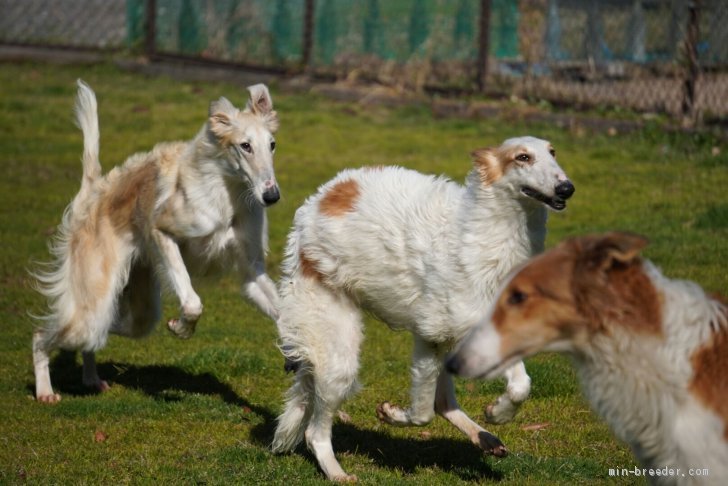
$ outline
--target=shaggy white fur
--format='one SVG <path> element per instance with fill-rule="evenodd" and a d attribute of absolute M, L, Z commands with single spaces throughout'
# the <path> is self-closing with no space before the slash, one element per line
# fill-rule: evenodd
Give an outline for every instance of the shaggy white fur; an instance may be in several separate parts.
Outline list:
<path fill-rule="evenodd" d="M 278 324 L 281 346 L 287 358 L 299 366 L 273 441 L 273 451 L 289 451 L 304 437 L 328 479 L 351 480 L 336 461 L 331 444 L 332 419 L 343 400 L 356 389 L 362 331 L 361 308 L 373 313 L 394 329 L 406 329 L 414 335 L 411 406 L 406 409 L 384 402 L 377 409 L 378 418 L 391 425 L 421 425 L 432 421 L 436 411 L 465 433 L 475 445 L 498 456 L 507 453 L 501 442 L 466 416 L 458 407 L 449 375 L 441 372 L 443 355 L 481 320 L 500 283 L 510 269 L 544 248 L 546 204 L 560 211 L 574 188 L 556 162 L 550 143 L 529 136 L 507 140 L 502 146 L 474 152 L 474 168 L 464 185 L 397 167 L 348 169 L 323 186 L 297 211 L 288 243 L 279 290 L 282 298 Z M 530 390 L 530 380 L 521 362 L 508 371 L 508 390 L 487 412 L 492 422 L 509 421 Z"/>
<path fill-rule="evenodd" d="M 471 334 L 448 361 L 449 369 L 463 376 L 491 378 L 514 362 L 541 351 L 562 351 L 572 355 L 585 393 L 594 408 L 609 424 L 616 436 L 630 444 L 637 458 L 646 470 L 678 470 L 671 476 L 647 476 L 652 482 L 660 484 L 725 484 L 728 479 L 728 341 L 728 311 L 722 303 L 710 297 L 695 283 L 665 278 L 655 266 L 639 257 L 639 251 L 647 241 L 634 235 L 613 233 L 569 240 L 530 262 L 509 279 L 489 315 Z M 695 469 L 706 469 L 710 475 L 690 476 Z"/>
<path fill-rule="evenodd" d="M 168 321 L 169 329 L 183 339 L 192 335 L 203 305 L 191 285 L 187 267 L 206 269 L 216 262 L 220 267 L 237 264 L 245 294 L 273 319 L 277 318 L 278 295 L 275 286 L 264 271 L 264 256 L 267 249 L 267 223 L 264 207 L 278 200 L 279 193 L 273 170 L 274 138 L 278 123 L 267 88 L 263 85 L 251 86 L 248 106 L 241 112 L 224 97 L 210 105 L 210 119 L 191 142 L 160 143 L 149 152 L 134 155 L 103 177 L 99 159 L 99 133 L 96 98 L 92 90 L 79 79 L 75 118 L 84 135 L 83 176 L 80 191 L 65 211 L 56 237 L 49 247 L 55 261 L 34 272 L 40 292 L 48 298 L 50 310 L 34 333 L 33 348 L 37 400 L 50 403 L 61 399 L 52 389 L 49 370 L 49 353 L 56 348 L 83 350 L 83 382 L 104 391 L 109 386 L 96 373 L 94 353 L 105 345 L 109 332 L 130 337 L 145 336 L 160 318 L 160 280 L 172 289 L 181 303 L 181 318 Z"/>

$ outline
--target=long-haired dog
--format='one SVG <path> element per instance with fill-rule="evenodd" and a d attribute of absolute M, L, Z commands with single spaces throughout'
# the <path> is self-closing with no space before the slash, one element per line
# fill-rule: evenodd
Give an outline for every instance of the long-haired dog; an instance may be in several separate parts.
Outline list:
<path fill-rule="evenodd" d="M 498 375 L 514 363 L 540 351 L 566 352 L 572 356 L 586 396 L 619 438 L 627 442 L 645 468 L 663 471 L 673 469 L 673 475 L 651 477 L 654 482 L 670 484 L 710 483 L 725 484 L 728 479 L 728 308 L 692 282 L 668 279 L 650 262 L 640 257 L 640 250 L 647 244 L 643 237 L 625 233 L 608 233 L 570 239 L 531 261 L 512 276 L 500 294 L 487 318 L 477 326 L 447 363 L 448 369 L 463 376 L 491 378 Z M 709 476 L 690 476 L 690 471 L 708 469 Z"/>
<path fill-rule="evenodd" d="M 109 332 L 135 338 L 148 334 L 161 316 L 160 283 L 170 288 L 181 302 L 181 316 L 168 322 L 169 329 L 183 339 L 191 336 L 202 311 L 202 302 L 194 290 L 186 267 L 204 269 L 214 263 L 237 264 L 245 294 L 271 318 L 277 319 L 278 296 L 275 286 L 265 272 L 264 259 L 267 248 L 267 223 L 265 208 L 280 199 L 273 167 L 274 137 L 278 122 L 267 87 L 261 84 L 249 87 L 251 98 L 242 112 L 223 97 L 210 104 L 209 119 L 190 142 L 159 143 L 149 152 L 135 154 L 104 176 L 99 161 L 99 131 L 96 98 L 92 90 L 79 79 L 75 118 L 84 135 L 83 176 L 80 190 L 65 211 L 58 232 L 50 247 L 54 262 L 34 273 L 40 292 L 48 298 L 50 310 L 32 336 L 37 400 L 50 403 L 61 399 L 52 389 L 49 371 L 49 352 L 57 348 L 83 351 L 83 383 L 104 390 L 109 386 L 97 375 L 94 353 L 105 345 Z"/>
<path fill-rule="evenodd" d="M 562 210 L 575 189 L 558 164 L 550 143 L 531 137 L 508 139 L 501 146 L 474 151 L 474 167 L 464 185 L 397 167 L 366 168 L 344 171 L 327 183 L 298 210 L 289 237 L 280 285 L 281 305 L 278 323 L 281 348 L 289 361 L 298 365 L 294 383 L 289 391 L 284 413 L 279 417 L 272 448 L 277 452 L 291 450 L 304 437 L 329 480 L 350 480 L 335 458 L 331 442 L 332 419 L 343 400 L 356 389 L 362 331 L 361 308 L 369 311 L 395 329 L 407 329 L 415 336 L 411 375 L 411 406 L 404 409 L 386 402 L 378 406 L 377 415 L 383 422 L 399 426 L 428 424 L 437 412 L 466 434 L 475 445 L 499 457 L 507 453 L 502 443 L 466 416 L 455 400 L 451 377 L 441 372 L 443 356 L 482 318 L 501 281 L 510 269 L 543 249 L 548 207 Z M 530 381 L 521 362 L 507 372 L 508 390 L 487 412 L 492 422 L 508 421 L 530 391 Z"/>

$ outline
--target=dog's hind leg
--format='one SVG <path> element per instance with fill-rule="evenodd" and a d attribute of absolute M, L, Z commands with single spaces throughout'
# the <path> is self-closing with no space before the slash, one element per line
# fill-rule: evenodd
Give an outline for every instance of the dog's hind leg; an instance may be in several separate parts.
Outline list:
<path fill-rule="evenodd" d="M 504 457 L 507 453 L 506 448 L 498 438 L 485 430 L 467 416 L 460 408 L 455 397 L 452 377 L 447 373 L 443 371 L 438 377 L 435 404 L 436 412 L 451 423 L 470 438 L 471 442 L 486 452 L 486 454 L 492 454 L 498 457 Z"/>
<path fill-rule="evenodd" d="M 504 374 L 507 381 L 506 392 L 500 396 L 496 401 L 486 407 L 485 414 L 486 419 L 489 423 L 500 424 L 506 423 L 513 419 L 520 405 L 528 398 L 530 391 L 531 381 L 526 371 L 524 363 L 521 361 L 506 370 Z"/>
<path fill-rule="evenodd" d="M 376 412 L 379 419 L 388 424 L 397 426 L 424 425 L 432 421 L 435 415 L 434 404 L 438 377 L 442 368 L 442 354 L 437 345 L 430 343 L 415 335 L 414 342 L 413 362 L 411 369 L 411 406 L 407 409 L 403 409 L 388 402 L 383 402 L 377 407 Z"/>
<path fill-rule="evenodd" d="M 347 474 L 335 458 L 331 441 L 333 419 L 341 403 L 356 390 L 360 347 L 363 339 L 361 313 L 348 296 L 330 291 L 312 279 L 305 277 L 281 284 L 287 287 L 282 303 L 279 325 L 282 346 L 288 358 L 301 364 L 297 374 L 297 382 L 290 391 L 286 411 L 280 418 L 274 441 L 274 450 L 285 450 L 295 445 L 301 427 L 305 427 L 304 436 L 308 447 L 315 456 L 322 470 L 331 481 L 353 481 L 355 477 Z"/>
<path fill-rule="evenodd" d="M 50 358 L 49 354 L 50 348 L 44 332 L 41 329 L 34 331 L 32 343 L 35 380 L 36 399 L 41 402 L 48 403 L 54 403 L 60 401 L 62 395 L 54 393 L 51 384 L 49 366 Z"/>
<path fill-rule="evenodd" d="M 140 338 L 149 334 L 161 317 L 161 290 L 159 281 L 152 267 L 148 264 L 137 261 L 133 263 L 130 271 L 129 280 L 120 297 L 118 307 L 118 316 L 111 328 L 112 333 L 126 337 L 135 338 Z"/>
<path fill-rule="evenodd" d="M 97 389 L 100 392 L 106 391 L 110 388 L 109 384 L 104 380 L 99 377 L 97 370 L 94 352 L 82 352 L 83 369 L 82 374 L 82 381 L 85 386 Z"/>

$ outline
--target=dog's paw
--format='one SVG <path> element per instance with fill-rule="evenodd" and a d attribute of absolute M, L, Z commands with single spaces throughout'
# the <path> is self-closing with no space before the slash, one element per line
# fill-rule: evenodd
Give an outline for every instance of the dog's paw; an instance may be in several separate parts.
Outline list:
<path fill-rule="evenodd" d="M 496 457 L 505 457 L 508 453 L 506 448 L 499 438 L 483 430 L 478 433 L 478 442 L 476 445 L 482 449 L 486 455 L 492 455 Z"/>
<path fill-rule="evenodd" d="M 519 407 L 519 404 L 514 404 L 511 400 L 504 396 L 500 396 L 496 401 L 485 408 L 485 419 L 488 423 L 497 424 L 504 424 L 510 422 L 514 418 Z"/>
<path fill-rule="evenodd" d="M 385 401 L 377 406 L 376 411 L 377 418 L 381 421 L 390 425 L 401 426 L 410 424 L 406 411 L 399 407 L 391 404 Z"/>
<path fill-rule="evenodd" d="M 188 339 L 195 333 L 196 323 L 190 323 L 186 322 L 182 319 L 170 319 L 167 323 L 168 329 L 176 336 L 181 339 Z"/>
<path fill-rule="evenodd" d="M 41 403 L 52 404 L 58 403 L 61 399 L 61 395 L 56 393 L 52 393 L 52 394 L 45 395 L 41 395 L 36 398 L 37 401 Z"/>
<path fill-rule="evenodd" d="M 358 482 L 358 479 L 356 475 L 344 474 L 343 475 L 333 476 L 329 479 L 332 481 L 340 483 L 349 483 Z"/>
<path fill-rule="evenodd" d="M 97 377 L 91 380 L 85 379 L 83 381 L 84 386 L 95 389 L 99 392 L 104 392 L 110 389 L 110 385 L 106 381 Z"/>

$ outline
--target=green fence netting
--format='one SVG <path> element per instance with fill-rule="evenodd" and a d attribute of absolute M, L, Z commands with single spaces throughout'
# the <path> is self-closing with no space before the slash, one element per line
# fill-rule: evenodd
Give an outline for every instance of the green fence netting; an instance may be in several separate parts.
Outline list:
<path fill-rule="evenodd" d="M 412 59 L 429 59 L 433 61 L 475 60 L 477 56 L 478 22 L 481 3 L 477 0 L 315 0 L 313 64 L 323 66 L 333 66 L 340 60 L 363 55 L 373 56 L 385 61 L 407 62 Z M 296 64 L 303 59 L 304 0 L 156 0 L 156 32 L 155 45 L 158 52 L 194 55 L 260 65 Z M 491 52 L 498 58 L 514 58 L 518 56 L 518 4 L 512 0 L 492 0 Z M 127 27 L 129 46 L 140 43 L 144 35 L 145 0 L 127 0 Z"/>

